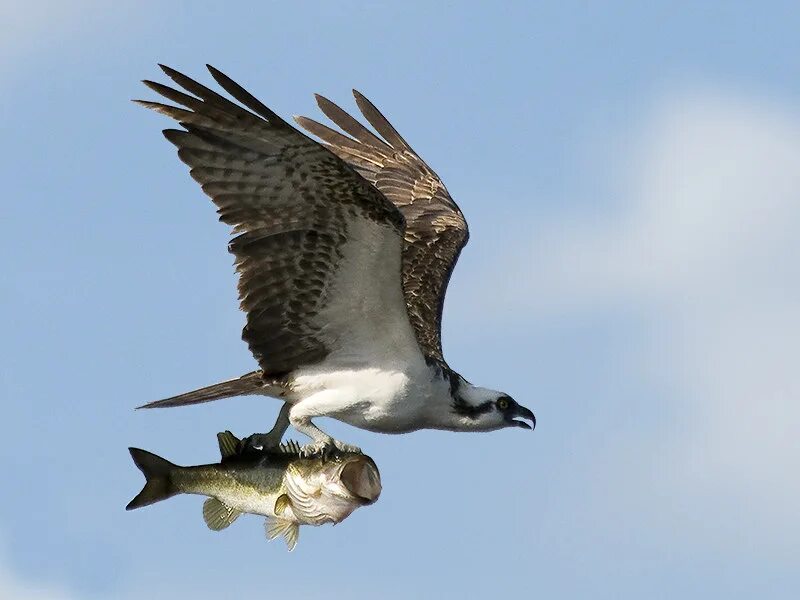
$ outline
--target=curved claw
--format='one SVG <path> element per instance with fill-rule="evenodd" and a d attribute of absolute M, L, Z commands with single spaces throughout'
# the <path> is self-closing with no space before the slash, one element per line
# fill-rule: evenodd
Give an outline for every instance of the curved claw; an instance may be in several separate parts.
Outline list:
<path fill-rule="evenodd" d="M 361 449 L 355 446 L 341 442 L 332 438 L 324 440 L 319 440 L 305 445 L 301 447 L 299 453 L 302 458 L 329 458 L 332 454 L 339 453 L 362 453 Z"/>
<path fill-rule="evenodd" d="M 298 454 L 303 458 L 326 458 L 335 447 L 333 441 L 334 440 L 320 440 L 322 441 L 317 441 L 301 446 Z"/>
<path fill-rule="evenodd" d="M 359 447 L 341 442 L 335 439 L 333 442 L 337 450 L 342 453 L 352 453 L 363 454 L 362 450 Z"/>

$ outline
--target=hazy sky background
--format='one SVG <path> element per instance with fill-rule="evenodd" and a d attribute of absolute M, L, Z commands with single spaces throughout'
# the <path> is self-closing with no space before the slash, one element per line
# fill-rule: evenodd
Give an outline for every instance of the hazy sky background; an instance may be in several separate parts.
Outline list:
<path fill-rule="evenodd" d="M 3 180 L 0 249 L 0 393 L 3 407 L 0 500 L 0 599 L 75 600 L 187 597 L 370 598 L 510 596 L 552 598 L 795 598 L 800 585 L 800 403 L 800 240 L 800 8 L 796 2 L 753 2 L 503 3 L 248 3 L 50 2 L 5 2 L 0 3 L 0 174 Z M 473 382 L 505 390 L 537 413 L 539 428 L 472 435 L 426 432 L 389 438 L 328 422 L 331 432 L 363 447 L 381 467 L 385 491 L 379 502 L 336 527 L 304 528 L 296 552 L 265 540 L 261 518 L 245 517 L 220 534 L 206 530 L 198 497 L 183 497 L 128 514 L 123 508 L 144 482 L 125 449 L 134 444 L 186 465 L 216 460 L 214 433 L 227 427 L 242 435 L 271 426 L 279 404 L 266 399 L 238 399 L 192 408 L 136 413 L 133 406 L 246 372 L 255 365 L 242 341 L 226 228 L 159 132 L 171 122 L 128 101 L 152 96 L 139 79 L 165 80 L 155 63 L 164 62 L 208 83 L 206 61 L 224 70 L 280 114 L 318 116 L 311 93 L 320 92 L 352 110 L 351 86 L 365 92 L 444 179 L 470 221 L 472 237 L 452 281 L 444 323 L 448 362 Z"/>

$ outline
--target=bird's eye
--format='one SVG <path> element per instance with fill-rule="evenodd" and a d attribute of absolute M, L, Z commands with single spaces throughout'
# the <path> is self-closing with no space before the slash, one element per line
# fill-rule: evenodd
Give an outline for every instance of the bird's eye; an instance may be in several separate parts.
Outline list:
<path fill-rule="evenodd" d="M 501 397 L 497 402 L 497 406 L 499 410 L 504 411 L 508 409 L 509 407 L 509 400 L 505 397 Z"/>

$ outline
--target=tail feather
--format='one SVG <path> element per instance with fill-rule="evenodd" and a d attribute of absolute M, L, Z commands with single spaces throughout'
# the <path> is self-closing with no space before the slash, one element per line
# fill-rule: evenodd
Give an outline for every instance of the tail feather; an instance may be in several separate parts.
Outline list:
<path fill-rule="evenodd" d="M 224 398 L 245 395 L 262 394 L 265 390 L 265 382 L 260 371 L 255 371 L 240 377 L 188 392 L 172 397 L 148 403 L 136 408 L 164 408 L 190 405 L 208 402 Z"/>
<path fill-rule="evenodd" d="M 178 466 L 152 453 L 136 448 L 129 448 L 130 453 L 136 465 L 142 472 L 146 479 L 146 483 L 138 495 L 126 506 L 126 511 L 149 505 L 168 498 L 180 492 L 172 485 L 171 474 Z"/>

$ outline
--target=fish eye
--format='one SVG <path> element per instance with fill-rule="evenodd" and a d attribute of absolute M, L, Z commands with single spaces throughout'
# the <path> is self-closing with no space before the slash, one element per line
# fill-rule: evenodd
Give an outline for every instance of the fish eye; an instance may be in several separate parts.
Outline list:
<path fill-rule="evenodd" d="M 502 411 L 504 411 L 508 409 L 510 405 L 508 397 L 502 397 L 497 400 L 497 408 Z"/>

